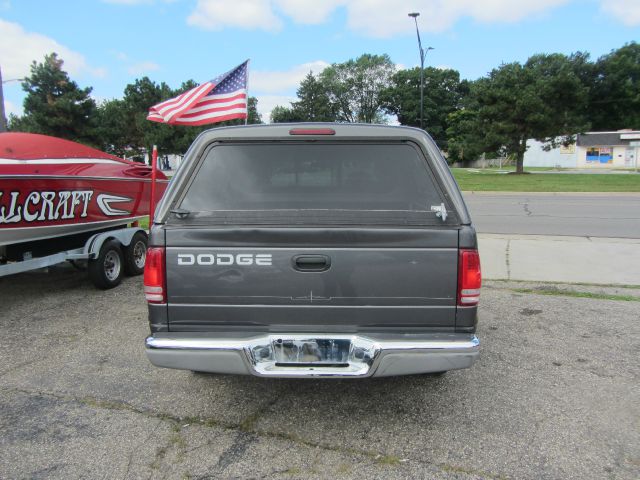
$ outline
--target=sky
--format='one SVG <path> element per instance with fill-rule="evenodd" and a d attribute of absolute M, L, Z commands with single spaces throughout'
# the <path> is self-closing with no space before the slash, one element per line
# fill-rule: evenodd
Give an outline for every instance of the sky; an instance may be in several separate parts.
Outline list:
<path fill-rule="evenodd" d="M 274 105 L 287 105 L 293 100 L 299 83 L 310 70 L 318 74 L 326 65 L 347 61 L 364 53 L 387 54 L 401 69 L 420 65 L 414 20 L 406 14 L 419 11 L 418 23 L 424 47 L 434 47 L 427 53 L 426 66 L 457 69 L 463 78 L 477 79 L 503 63 L 526 60 L 532 54 L 543 53 L 586 51 L 595 59 L 631 41 L 640 41 L 640 0 L 0 0 L 0 67 L 4 83 L 5 108 L 7 113 L 21 114 L 24 94 L 17 79 L 28 75 L 31 61 L 41 61 L 48 52 L 56 51 L 65 62 L 64 67 L 81 87 L 92 86 L 95 101 L 122 97 L 125 86 L 144 75 L 175 88 L 188 78 L 203 83 L 250 58 L 249 94 L 258 97 L 258 108 L 266 122 Z"/>

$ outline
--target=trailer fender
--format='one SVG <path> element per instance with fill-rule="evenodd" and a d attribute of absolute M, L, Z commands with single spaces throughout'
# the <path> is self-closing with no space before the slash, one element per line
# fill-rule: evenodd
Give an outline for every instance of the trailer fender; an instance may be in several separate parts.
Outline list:
<path fill-rule="evenodd" d="M 131 242 L 133 237 L 136 233 L 141 231 L 146 233 L 144 229 L 137 227 L 131 227 L 100 233 L 93 236 L 85 243 L 84 250 L 84 254 L 90 259 L 96 259 L 103 244 L 110 239 L 116 239 L 123 247 L 127 247 Z"/>

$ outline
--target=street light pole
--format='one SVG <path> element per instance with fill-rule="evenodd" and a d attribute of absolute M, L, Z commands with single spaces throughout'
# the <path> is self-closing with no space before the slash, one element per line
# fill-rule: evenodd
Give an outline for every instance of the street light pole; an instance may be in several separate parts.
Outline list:
<path fill-rule="evenodd" d="M 0 133 L 6 132 L 7 128 L 6 124 L 4 103 L 3 90 L 3 84 L 16 81 L 23 81 L 25 78 L 19 78 L 6 80 L 2 81 L 2 73 L 0 67 Z"/>
<path fill-rule="evenodd" d="M 418 12 L 408 13 L 408 16 L 413 18 L 415 22 L 419 49 L 421 70 L 420 71 L 420 128 L 423 129 L 423 120 L 424 98 L 424 63 L 426 55 L 429 50 L 433 50 L 433 47 L 427 47 L 426 52 L 423 48 L 421 43 L 421 39 L 417 22 L 417 17 L 421 14 Z"/>

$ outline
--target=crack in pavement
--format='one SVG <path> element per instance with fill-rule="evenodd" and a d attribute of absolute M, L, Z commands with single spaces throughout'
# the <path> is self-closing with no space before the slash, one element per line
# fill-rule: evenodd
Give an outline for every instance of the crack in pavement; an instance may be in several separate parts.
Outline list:
<path fill-rule="evenodd" d="M 223 452 L 218 461 L 216 467 L 221 475 L 228 467 L 229 466 L 241 459 L 251 444 L 257 442 L 256 436 L 246 432 L 238 431 L 232 445 Z"/>
<path fill-rule="evenodd" d="M 59 401 L 73 403 L 95 409 L 116 410 L 139 414 L 149 418 L 153 418 L 172 423 L 180 432 L 185 421 L 194 426 L 215 427 L 253 437 L 250 443 L 245 441 L 244 449 L 241 444 L 232 452 L 233 446 L 229 449 L 232 460 L 239 458 L 239 453 L 244 454 L 250 444 L 260 438 L 284 440 L 305 447 L 343 454 L 356 455 L 367 458 L 377 463 L 386 464 L 382 459 L 397 458 L 393 455 L 369 450 L 329 445 L 319 442 L 304 439 L 293 433 L 256 429 L 255 424 L 266 411 L 278 401 L 277 396 L 239 423 L 232 423 L 224 422 L 208 417 L 188 416 L 182 417 L 175 415 L 138 407 L 125 402 L 109 400 L 102 400 L 91 397 L 76 397 L 71 395 L 20 388 L 14 388 L 0 387 L 1 392 L 52 398 Z M 438 469 L 444 473 L 461 473 L 471 475 L 475 475 L 494 480 L 502 480 L 506 476 L 455 465 L 431 462 L 423 458 L 409 459 L 416 463 Z M 173 446 L 172 441 L 162 454 L 162 458 L 166 455 L 166 451 Z M 227 466 L 232 463 L 228 461 Z"/>

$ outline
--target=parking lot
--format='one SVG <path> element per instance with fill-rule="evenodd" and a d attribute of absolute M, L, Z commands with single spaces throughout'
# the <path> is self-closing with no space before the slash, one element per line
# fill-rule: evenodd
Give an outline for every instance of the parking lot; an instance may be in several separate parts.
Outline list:
<path fill-rule="evenodd" d="M 208 375 L 156 369 L 146 361 L 142 343 L 148 331 L 140 278 L 128 279 L 118 288 L 105 292 L 95 290 L 84 275 L 66 266 L 46 272 L 36 272 L 0 279 L 2 345 L 0 356 L 0 478 L 526 478 L 635 479 L 640 477 L 640 331 L 638 302 L 528 293 L 541 287 L 535 284 L 488 282 L 482 294 L 479 334 L 482 344 L 481 360 L 471 369 L 449 373 L 443 377 L 417 376 L 370 380 L 267 380 L 258 378 Z M 598 295 L 640 295 L 640 290 L 597 288 Z"/>

